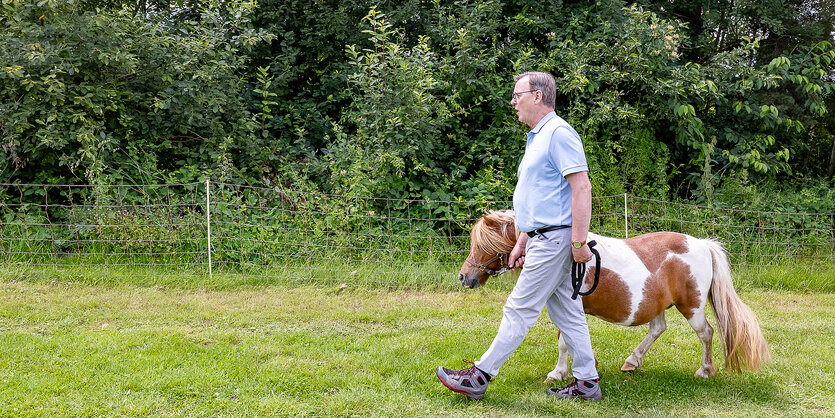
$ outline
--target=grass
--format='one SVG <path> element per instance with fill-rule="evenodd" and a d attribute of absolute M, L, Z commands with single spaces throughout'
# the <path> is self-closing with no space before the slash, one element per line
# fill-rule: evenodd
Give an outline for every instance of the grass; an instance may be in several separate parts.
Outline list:
<path fill-rule="evenodd" d="M 235 289 L 250 286 L 296 286 L 301 285 L 336 286 L 346 283 L 356 288 L 375 289 L 457 290 L 459 283 L 454 279 L 461 265 L 436 260 L 418 262 L 383 260 L 348 260 L 337 258 L 315 260 L 295 259 L 269 266 L 213 263 L 213 275 L 209 278 L 207 262 L 186 258 L 138 257 L 108 260 L 110 264 L 101 263 L 82 254 L 51 259 L 38 260 L 38 264 L 15 262 L 0 264 L 0 279 L 47 283 L 54 281 L 81 283 L 91 285 L 110 285 L 123 284 L 139 286 L 161 286 L 179 288 Z M 742 265 L 732 266 L 736 288 L 748 288 L 807 292 L 835 292 L 835 260 L 824 258 L 818 259 L 783 258 L 772 260 L 768 266 Z"/>
<path fill-rule="evenodd" d="M 0 276 L 10 280 L 46 283 L 54 281 L 81 283 L 91 285 L 109 285 L 126 284 L 138 286 L 160 286 L 182 288 L 234 289 L 242 287 L 283 285 L 291 286 L 312 284 L 322 286 L 347 284 L 368 289 L 438 289 L 453 290 L 461 285 L 454 279 L 461 265 L 427 262 L 419 263 L 383 261 L 378 262 L 329 260 L 316 262 L 300 262 L 268 267 L 259 266 L 213 265 L 213 275 L 209 278 L 207 265 L 183 263 L 155 263 L 110 265 L 92 264 L 82 257 L 64 259 L 61 264 L 44 263 L 40 265 L 16 264 L 0 265 Z"/>
<path fill-rule="evenodd" d="M 435 366 L 462 367 L 461 358 L 477 359 L 489 345 L 501 319 L 501 307 L 514 279 L 508 275 L 477 290 L 419 289 L 394 291 L 352 286 L 342 290 L 338 282 L 294 287 L 279 283 L 245 283 L 234 286 L 213 286 L 215 282 L 132 282 L 127 276 L 110 281 L 88 268 L 88 275 L 50 277 L 51 272 L 23 275 L 0 270 L 0 416 L 390 416 L 533 416 L 578 415 L 628 416 L 645 415 L 730 416 L 749 415 L 822 416 L 835 414 L 835 294 L 790 291 L 742 285 L 741 296 L 757 313 L 775 359 L 760 372 L 732 375 L 722 371 L 709 381 L 692 377 L 700 359 L 700 344 L 686 322 L 673 311 L 668 316 L 668 330 L 648 353 L 643 369 L 627 375 L 618 371 L 622 362 L 643 337 L 647 327 L 623 328 L 590 318 L 589 322 L 601 374 L 604 399 L 601 403 L 559 402 L 545 397 L 543 379 L 556 360 L 556 332 L 545 316 L 541 317 L 480 402 L 471 401 L 444 388 L 433 374 Z M 719 343 L 715 338 L 714 361 L 722 365 Z"/>
<path fill-rule="evenodd" d="M 811 261 L 800 259 L 783 259 L 777 264 L 766 266 L 735 267 L 733 272 L 735 281 L 747 286 L 777 290 L 789 290 L 807 292 L 835 292 L 835 259 L 826 259 Z"/>

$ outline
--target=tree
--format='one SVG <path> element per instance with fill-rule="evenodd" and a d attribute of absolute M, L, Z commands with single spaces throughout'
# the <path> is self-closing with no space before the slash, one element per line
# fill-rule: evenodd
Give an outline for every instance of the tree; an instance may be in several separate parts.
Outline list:
<path fill-rule="evenodd" d="M 130 10 L 96 11 L 72 2 L 42 2 L 13 1 L 4 3 L 0 20 L 3 27 L 0 39 L 0 60 L 6 64 L 0 74 L 0 126 L 4 151 L 0 156 L 0 174 L 4 182 L 161 182 L 187 167 L 186 172 L 230 172 L 229 156 L 248 134 L 249 108 L 244 100 L 245 81 L 239 74 L 245 70 L 244 50 L 269 37 L 247 27 L 247 15 L 254 5 L 241 2 L 230 10 L 234 19 L 225 18 L 218 9 L 205 9 L 199 21 L 186 21 L 175 25 L 160 19 L 135 19 Z M 180 180 L 192 180 L 192 174 Z"/>

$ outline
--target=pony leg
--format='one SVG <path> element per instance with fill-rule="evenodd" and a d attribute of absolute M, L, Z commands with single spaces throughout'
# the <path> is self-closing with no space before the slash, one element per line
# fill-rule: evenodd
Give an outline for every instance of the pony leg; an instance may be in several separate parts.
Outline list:
<path fill-rule="evenodd" d="M 546 383 L 554 381 L 565 380 L 571 376 L 571 372 L 569 368 L 567 346 L 564 340 L 563 336 L 560 331 L 558 341 L 558 345 L 559 355 L 557 363 L 553 371 L 549 372 L 545 381 Z"/>
<path fill-rule="evenodd" d="M 717 373 L 713 364 L 712 353 L 712 345 L 713 329 L 708 322 L 703 309 L 690 317 L 688 322 L 694 330 L 701 341 L 703 346 L 701 366 L 694 374 L 695 377 L 709 378 Z"/>
<path fill-rule="evenodd" d="M 622 371 L 633 371 L 642 366 L 644 356 L 651 346 L 666 329 L 665 313 L 663 310 L 658 316 L 649 323 L 649 331 L 647 335 L 626 360 L 621 368 Z"/>

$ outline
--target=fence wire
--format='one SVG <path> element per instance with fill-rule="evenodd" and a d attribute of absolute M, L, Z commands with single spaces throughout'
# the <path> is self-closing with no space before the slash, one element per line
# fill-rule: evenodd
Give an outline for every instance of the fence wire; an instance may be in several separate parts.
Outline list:
<path fill-rule="evenodd" d="M 469 229 L 485 210 L 512 208 L 510 201 L 450 201 L 342 196 L 212 182 L 183 184 L 82 186 L 78 185 L 0 184 L 0 261 L 4 267 L 39 266 L 79 274 L 117 271 L 133 277 L 173 277 L 188 280 L 213 276 L 221 280 L 263 282 L 359 282 L 387 286 L 420 286 L 450 283 L 469 251 Z M 673 231 L 718 239 L 726 245 L 733 265 L 770 267 L 790 258 L 831 265 L 835 259 L 835 214 L 766 212 L 710 207 L 620 195 L 593 197 L 592 232 L 621 238 L 654 231 Z"/>

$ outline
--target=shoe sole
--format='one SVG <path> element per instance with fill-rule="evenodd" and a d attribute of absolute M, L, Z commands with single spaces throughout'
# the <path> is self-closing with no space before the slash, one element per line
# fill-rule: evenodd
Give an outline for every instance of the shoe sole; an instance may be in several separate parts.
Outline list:
<path fill-rule="evenodd" d="M 441 376 L 439 369 L 436 369 L 436 375 L 444 386 L 453 391 L 461 394 L 471 399 L 478 400 L 482 400 L 485 395 L 477 395 L 469 393 L 463 390 L 457 389 L 449 385 Z"/>

